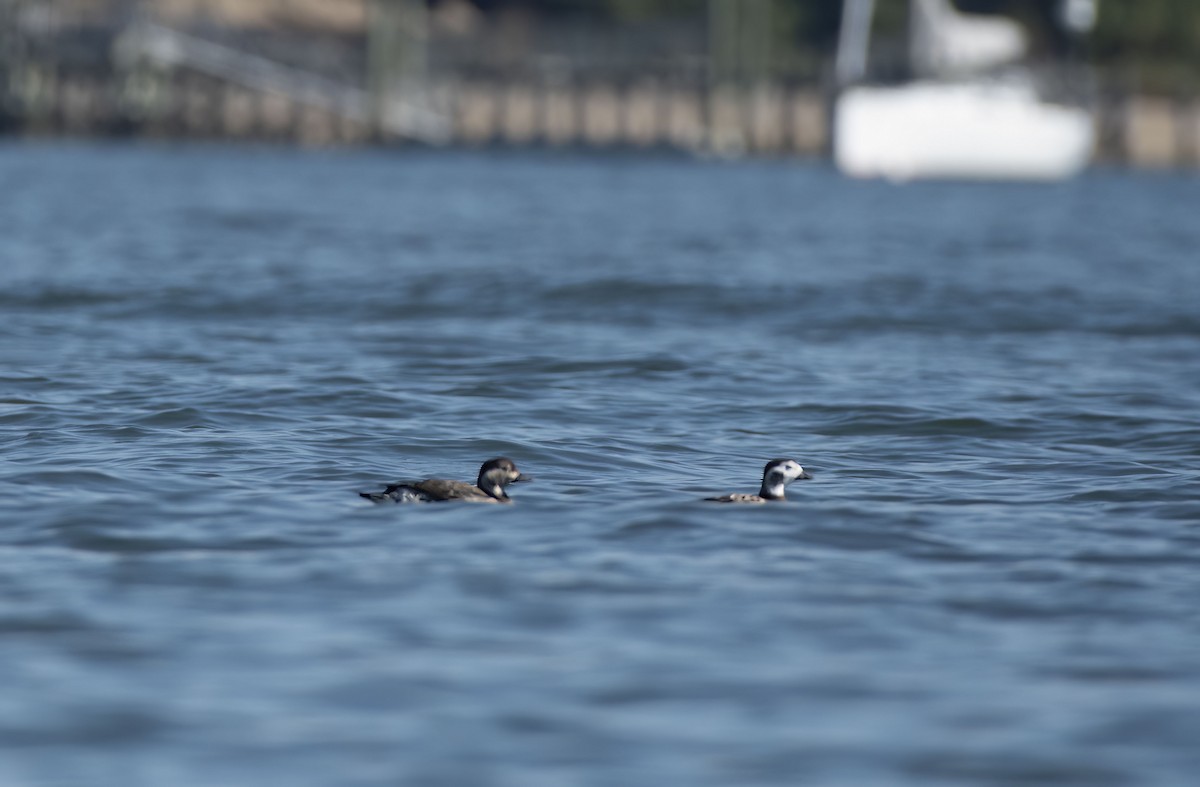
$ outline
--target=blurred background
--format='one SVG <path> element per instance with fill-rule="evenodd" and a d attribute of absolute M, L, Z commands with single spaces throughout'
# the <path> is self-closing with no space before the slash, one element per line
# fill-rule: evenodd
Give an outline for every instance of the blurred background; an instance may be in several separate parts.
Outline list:
<path fill-rule="evenodd" d="M 0 0 L 0 787 L 640 786 L 737 787 L 1194 787 L 1200 770 L 1200 221 L 1197 0 L 541 0 Z M 508 455 L 537 482 L 512 489 L 513 506 L 375 506 L 357 495 L 403 478 L 474 479 L 483 460 Z M 813 473 L 779 504 L 723 507 L 702 498 L 758 489 L 766 461 L 789 455 Z"/>
<path fill-rule="evenodd" d="M 957 0 L 816 2 L 811 0 L 130 0 L 0 0 L 0 134 L 279 140 L 311 145 L 406 144 L 669 148 L 729 154 L 824 155 L 840 146 L 872 145 L 833 138 L 838 96 L 851 84 L 973 77 L 1035 80 L 1040 98 L 1082 107 L 1087 113 L 1087 136 L 1075 142 L 1102 159 L 1154 167 L 1195 166 L 1200 159 L 1200 6 L 1188 0 Z"/>

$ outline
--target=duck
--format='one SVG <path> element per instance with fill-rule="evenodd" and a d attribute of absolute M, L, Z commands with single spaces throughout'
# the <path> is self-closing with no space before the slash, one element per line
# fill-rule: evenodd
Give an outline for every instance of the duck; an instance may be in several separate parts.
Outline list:
<path fill-rule="evenodd" d="M 481 467 L 475 484 L 454 480 L 431 478 L 415 481 L 400 481 L 389 485 L 381 492 L 359 492 L 359 496 L 377 503 L 415 503 L 453 501 L 508 504 L 512 502 L 504 488 L 511 483 L 531 481 L 533 477 L 522 474 L 511 459 L 504 456 L 486 460 Z"/>
<path fill-rule="evenodd" d="M 793 481 L 811 479 L 812 475 L 793 459 L 782 458 L 769 461 L 764 468 L 762 484 L 758 494 L 734 493 L 717 497 L 704 498 L 708 501 L 724 503 L 763 504 L 768 502 L 785 500 L 785 487 Z"/>

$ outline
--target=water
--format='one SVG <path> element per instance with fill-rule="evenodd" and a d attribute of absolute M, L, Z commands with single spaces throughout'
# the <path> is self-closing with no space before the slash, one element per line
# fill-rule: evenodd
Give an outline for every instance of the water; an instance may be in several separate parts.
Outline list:
<path fill-rule="evenodd" d="M 807 163 L 707 163 L 673 158 L 294 152 L 205 148 L 8 145 L 0 149 L 0 667 L 0 783 L 7 785 L 1031 785 L 1191 785 L 1200 764 L 1200 256 L 1200 180 L 1102 171 L 1064 186 L 862 185 Z M 403 476 L 473 477 L 481 461 L 507 454 L 538 481 L 513 487 L 516 506 L 375 507 L 354 494 Z M 755 490 L 763 462 L 793 455 L 815 474 L 782 505 L 733 509 L 697 501 L 705 494 Z"/>

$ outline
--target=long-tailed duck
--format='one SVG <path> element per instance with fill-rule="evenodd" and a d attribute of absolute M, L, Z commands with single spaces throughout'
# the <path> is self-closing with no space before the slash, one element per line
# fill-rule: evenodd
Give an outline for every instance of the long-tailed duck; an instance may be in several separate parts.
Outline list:
<path fill-rule="evenodd" d="M 757 495 L 751 494 L 737 493 L 716 497 L 705 498 L 705 500 L 726 503 L 744 503 L 759 504 L 771 501 L 785 501 L 785 486 L 796 480 L 807 480 L 813 477 L 793 459 L 773 459 L 765 465 L 761 488 Z"/>
<path fill-rule="evenodd" d="M 504 487 L 511 483 L 532 480 L 530 476 L 522 475 L 512 460 L 504 457 L 489 460 L 482 465 L 475 485 L 460 481 L 434 478 L 416 481 L 401 481 L 387 486 L 383 492 L 359 492 L 360 496 L 378 503 L 408 503 L 450 501 L 493 503 L 511 503 Z"/>

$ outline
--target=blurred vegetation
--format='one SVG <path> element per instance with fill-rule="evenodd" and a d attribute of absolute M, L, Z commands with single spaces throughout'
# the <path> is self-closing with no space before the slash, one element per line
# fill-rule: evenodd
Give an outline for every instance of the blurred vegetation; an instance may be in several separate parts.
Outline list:
<path fill-rule="evenodd" d="M 1093 64 L 1142 89 L 1170 92 L 1200 91 L 1200 0 L 1098 0 L 1097 28 L 1078 47 Z M 833 0 L 772 0 L 771 15 L 773 36 L 772 49 L 786 71 L 788 59 L 820 57 L 831 53 L 836 43 L 842 4 Z M 710 0 L 525 0 L 524 5 L 546 14 L 589 13 L 627 23 L 644 23 L 707 15 Z M 1003 14 L 1021 20 L 1031 35 L 1036 52 L 1045 54 L 1065 51 L 1072 44 L 1057 23 L 1059 0 L 955 0 L 955 5 L 963 12 Z M 901 36 L 906 26 L 908 0 L 877 0 L 875 29 L 882 38 Z M 481 0 L 480 5 L 492 8 L 513 4 L 502 0 Z M 753 2 L 757 0 L 725 0 L 729 2 Z"/>
<path fill-rule="evenodd" d="M 1020 20 L 1029 33 L 1035 57 L 1072 53 L 1084 56 L 1104 74 L 1108 82 L 1132 89 L 1159 93 L 1200 94 L 1200 0 L 1097 0 L 1098 16 L 1096 29 L 1082 41 L 1072 41 L 1057 22 L 1061 0 L 952 0 L 962 12 L 1001 14 Z M 424 0 L 431 5 L 469 2 L 487 15 L 520 9 L 530 17 L 542 16 L 635 25 L 710 24 L 715 20 L 753 16 L 756 25 L 767 19 L 765 47 L 770 68 L 778 75 L 811 78 L 826 66 L 836 44 L 842 9 L 841 0 Z M 22 9 L 47 20 L 72 14 L 122 16 L 140 8 L 183 15 L 191 14 L 236 25 L 303 17 L 308 28 L 361 30 L 367 5 L 374 2 L 417 2 L 421 0 L 0 0 L 0 42 L 9 16 Z M 907 26 L 909 0 L 876 0 L 875 33 L 880 50 L 898 50 Z"/>
<path fill-rule="evenodd" d="M 1193 0 L 1101 0 L 1098 24 L 1088 46 L 1092 59 L 1100 65 L 1119 71 L 1137 87 L 1167 92 L 1197 92 L 1200 88 L 1200 2 Z"/>

